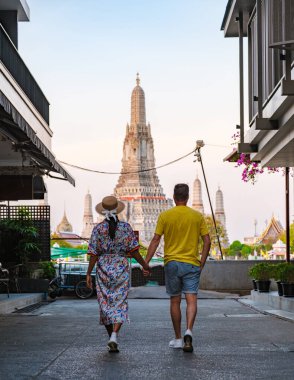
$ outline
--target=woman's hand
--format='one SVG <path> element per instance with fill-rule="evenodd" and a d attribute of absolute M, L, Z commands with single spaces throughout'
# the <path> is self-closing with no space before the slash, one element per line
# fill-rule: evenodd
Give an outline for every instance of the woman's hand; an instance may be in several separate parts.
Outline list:
<path fill-rule="evenodd" d="M 87 287 L 91 289 L 93 288 L 92 278 L 90 274 L 87 274 L 86 279 Z"/>

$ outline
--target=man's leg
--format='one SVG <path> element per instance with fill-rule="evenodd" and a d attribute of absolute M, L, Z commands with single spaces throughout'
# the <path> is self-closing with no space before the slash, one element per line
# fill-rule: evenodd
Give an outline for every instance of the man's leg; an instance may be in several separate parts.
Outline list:
<path fill-rule="evenodd" d="M 175 333 L 175 337 L 176 339 L 180 339 L 181 337 L 181 310 L 180 306 L 181 302 L 181 295 L 176 295 L 178 296 L 171 296 L 170 301 L 170 312 L 173 325 Z"/>
<path fill-rule="evenodd" d="M 187 330 L 191 330 L 192 331 L 196 316 L 197 312 L 197 294 L 190 293 L 186 293 L 185 295 L 187 306 L 186 310 L 186 314 Z"/>

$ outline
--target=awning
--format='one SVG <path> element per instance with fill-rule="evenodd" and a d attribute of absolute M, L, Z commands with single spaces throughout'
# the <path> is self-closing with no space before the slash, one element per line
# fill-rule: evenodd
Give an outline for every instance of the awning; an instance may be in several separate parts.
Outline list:
<path fill-rule="evenodd" d="M 75 181 L 71 175 L 62 167 L 51 152 L 38 137 L 35 132 L 31 127 L 0 90 L 0 132 L 1 132 L 10 139 L 21 146 L 24 150 L 28 152 L 32 159 L 37 163 L 40 168 L 50 171 L 56 172 L 60 174 L 74 186 L 75 186 Z"/>

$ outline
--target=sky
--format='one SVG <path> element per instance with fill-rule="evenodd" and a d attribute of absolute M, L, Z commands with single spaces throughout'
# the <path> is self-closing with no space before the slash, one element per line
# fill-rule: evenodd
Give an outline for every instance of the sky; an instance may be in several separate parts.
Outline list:
<path fill-rule="evenodd" d="M 131 92 L 135 85 L 136 73 L 140 73 L 141 85 L 145 92 L 147 121 L 151 123 L 151 132 L 154 141 L 156 164 L 161 165 L 184 155 L 194 149 L 196 140 L 204 140 L 205 145 L 202 149 L 202 157 L 213 207 L 215 207 L 215 194 L 219 185 L 223 193 L 228 235 L 231 242 L 254 234 L 254 220 L 257 219 L 257 232 L 261 233 L 273 214 L 285 225 L 284 177 L 280 174 L 262 174 L 255 185 L 241 181 L 241 169 L 222 160 L 232 151 L 232 136 L 236 131 L 235 127 L 239 122 L 238 40 L 225 38 L 220 28 L 228 0 L 27 0 L 31 15 L 30 22 L 19 22 L 19 52 L 50 103 L 50 126 L 53 131 L 52 150 L 58 160 L 96 170 L 119 172 L 121 168 L 122 150 L 126 124 L 130 121 L 130 106 Z M 112 193 L 119 175 L 104 175 L 85 172 L 64 166 L 76 180 L 75 187 L 64 181 L 46 179 L 49 203 L 51 207 L 51 229 L 55 229 L 65 211 L 75 232 L 80 234 L 82 230 L 84 198 L 89 189 L 95 206 L 105 196 Z M 157 174 L 166 195 L 171 198 L 174 185 L 180 182 L 188 183 L 191 188 L 197 173 L 201 181 L 205 213 L 210 213 L 208 200 L 199 163 L 195 162 L 192 155 L 172 165 L 158 170 Z"/>

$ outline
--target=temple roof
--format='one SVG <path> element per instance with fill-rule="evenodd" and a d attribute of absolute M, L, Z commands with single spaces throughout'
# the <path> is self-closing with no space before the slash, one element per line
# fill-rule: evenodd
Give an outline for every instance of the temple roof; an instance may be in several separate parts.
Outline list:
<path fill-rule="evenodd" d="M 263 242 L 269 240 L 269 239 L 274 241 L 272 242 L 275 242 L 284 230 L 284 229 L 279 221 L 273 216 L 272 217 L 270 221 L 265 229 L 261 235 L 259 239 L 260 242 Z"/>
<path fill-rule="evenodd" d="M 65 210 L 64 213 L 63 217 L 61 221 L 58 225 L 56 229 L 57 232 L 72 232 L 73 230 L 72 226 L 69 222 L 66 215 L 66 214 Z"/>

